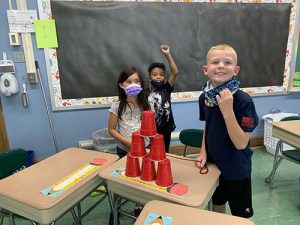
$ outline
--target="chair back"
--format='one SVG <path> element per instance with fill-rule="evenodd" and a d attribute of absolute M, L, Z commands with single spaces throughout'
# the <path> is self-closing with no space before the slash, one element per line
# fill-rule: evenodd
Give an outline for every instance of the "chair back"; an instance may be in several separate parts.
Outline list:
<path fill-rule="evenodd" d="M 296 120 L 300 120 L 300 115 L 298 116 L 289 116 L 282 119 L 279 121 L 289 121 Z"/>
<path fill-rule="evenodd" d="M 16 171 L 26 164 L 28 156 L 26 151 L 22 149 L 12 149 L 8 151 L 0 154 L 0 179 L 2 179 L 13 174 Z"/>
<path fill-rule="evenodd" d="M 184 151 L 183 156 L 186 156 L 187 148 L 188 146 L 193 147 L 195 147 L 200 148 L 202 143 L 203 131 L 204 130 L 196 129 L 185 129 L 181 131 L 179 135 L 179 139 L 185 146 L 185 147 Z"/>

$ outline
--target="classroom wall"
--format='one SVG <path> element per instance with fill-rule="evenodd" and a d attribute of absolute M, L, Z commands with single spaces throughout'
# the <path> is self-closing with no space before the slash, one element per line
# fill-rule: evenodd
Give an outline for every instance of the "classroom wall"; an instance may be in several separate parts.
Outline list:
<path fill-rule="evenodd" d="M 1 103 L 3 108 L 9 141 L 11 148 L 22 148 L 35 151 L 35 159 L 42 159 L 55 154 L 55 149 L 51 134 L 46 110 L 40 84 L 32 85 L 27 84 L 27 90 L 29 101 L 29 107 L 25 109 L 22 105 L 21 96 L 22 89 L 18 94 L 8 97 L 0 94 Z M 108 115 L 109 117 L 108 108 L 101 108 L 97 109 L 74 110 L 50 112 L 52 119 L 59 150 L 78 145 L 79 140 L 91 139 L 92 132 L 98 129 L 107 127 Z M 300 113 L 300 93 L 286 95 L 253 97 L 256 106 L 258 115 L 261 116 L 268 113 L 272 110 L 277 109 L 286 112 Z M 198 120 L 198 102 L 181 102 L 179 103 L 173 103 L 173 111 L 177 127 L 176 132 L 186 128 L 203 128 L 203 123 Z M 8 1 L 0 1 L 0 25 L 1 29 L 0 38 L 0 58 L 1 60 L 3 51 L 7 52 L 8 59 L 12 59 L 12 51 L 22 51 L 22 47 L 13 47 L 9 45 L 8 36 L 8 26 L 6 14 L 8 7 Z M 50 100 L 44 54 L 43 49 L 37 49 L 34 34 L 32 36 L 35 58 L 39 62 L 43 84 L 45 89 L 47 103 L 50 107 Z M 25 63 L 17 63 L 15 74 L 21 89 L 23 76 L 26 75 L 26 68 Z M 261 121 L 259 125 L 253 133 L 253 135 L 263 135 L 263 122 Z M 27 5 L 28 9 L 37 9 L 36 0 L 27 0 Z M 15 8 L 14 0 L 12 1 Z"/>

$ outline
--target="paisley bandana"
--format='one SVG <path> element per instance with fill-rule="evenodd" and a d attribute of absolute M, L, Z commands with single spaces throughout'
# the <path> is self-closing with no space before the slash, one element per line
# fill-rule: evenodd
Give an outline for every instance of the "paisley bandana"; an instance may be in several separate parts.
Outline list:
<path fill-rule="evenodd" d="M 205 104 L 209 107 L 219 106 L 216 99 L 216 96 L 219 95 L 220 92 L 226 88 L 230 90 L 232 93 L 233 94 L 238 90 L 240 86 L 240 82 L 233 77 L 225 83 L 214 88 L 209 80 L 207 83 L 203 88 L 204 93 L 205 91 Z"/>

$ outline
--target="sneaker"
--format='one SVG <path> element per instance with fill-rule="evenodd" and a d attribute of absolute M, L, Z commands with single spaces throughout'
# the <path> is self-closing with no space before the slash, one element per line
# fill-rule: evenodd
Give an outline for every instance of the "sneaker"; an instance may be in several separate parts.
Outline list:
<path fill-rule="evenodd" d="M 135 206 L 134 211 L 135 218 L 136 216 L 137 218 L 140 214 L 143 208 L 143 206 Z"/>
<path fill-rule="evenodd" d="M 104 185 L 102 185 L 98 187 L 96 191 L 92 192 L 91 195 L 93 197 L 104 194 L 106 191 L 107 193 L 107 191 Z"/>

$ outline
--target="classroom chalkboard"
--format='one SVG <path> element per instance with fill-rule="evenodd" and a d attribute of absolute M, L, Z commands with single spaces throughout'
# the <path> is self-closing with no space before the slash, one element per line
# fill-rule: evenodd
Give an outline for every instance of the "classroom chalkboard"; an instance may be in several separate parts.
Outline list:
<path fill-rule="evenodd" d="M 219 3 L 215 4 L 205 3 L 182 3 L 130 2 L 109 2 L 51 1 L 51 9 L 56 25 L 59 46 L 57 54 L 62 94 L 63 99 L 70 99 L 113 96 L 117 95 L 116 83 L 118 76 L 122 70 L 132 66 L 138 67 L 147 79 L 147 66 L 154 61 L 167 63 L 159 49 L 159 44 L 168 44 L 179 69 L 179 76 L 175 86 L 175 92 L 199 91 L 206 81 L 201 69 L 204 63 L 207 50 L 215 44 L 224 43 L 232 45 L 237 50 L 241 70 L 237 78 L 241 81 L 241 87 L 282 86 L 289 27 L 291 4 L 237 4 Z"/>

